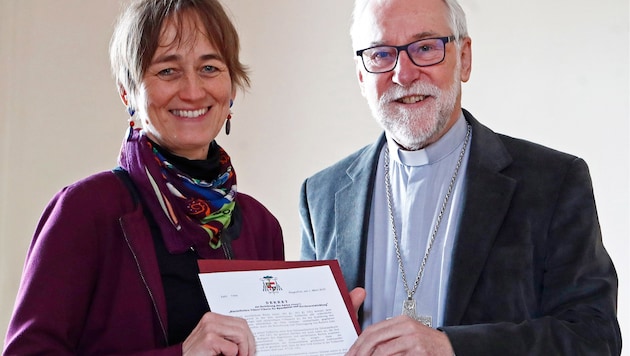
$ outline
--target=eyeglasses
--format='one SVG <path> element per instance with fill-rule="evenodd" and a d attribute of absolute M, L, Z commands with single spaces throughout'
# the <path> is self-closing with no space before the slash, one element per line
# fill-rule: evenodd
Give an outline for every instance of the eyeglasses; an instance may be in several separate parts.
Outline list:
<path fill-rule="evenodd" d="M 383 73 L 391 71 L 396 67 L 399 55 L 401 51 L 406 51 L 410 59 L 416 66 L 425 67 L 435 65 L 442 62 L 445 57 L 445 45 L 455 40 L 455 36 L 451 35 L 446 37 L 430 38 L 415 41 L 403 46 L 384 46 L 386 45 L 372 47 L 356 51 L 356 55 L 361 57 L 364 66 L 367 72 L 374 73 Z"/>

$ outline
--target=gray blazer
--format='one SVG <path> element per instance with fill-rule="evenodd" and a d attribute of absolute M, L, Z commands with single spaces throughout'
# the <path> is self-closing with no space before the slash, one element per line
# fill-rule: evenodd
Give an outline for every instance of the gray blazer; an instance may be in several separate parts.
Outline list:
<path fill-rule="evenodd" d="M 440 329 L 447 333 L 457 355 L 618 355 L 621 351 L 621 336 L 616 316 L 617 278 L 615 269 L 603 245 L 588 167 L 582 159 L 535 144 L 495 133 L 481 124 L 464 109 L 465 118 L 473 127 L 463 211 L 456 240 L 446 303 L 445 325 Z M 302 226 L 301 258 L 305 260 L 320 259 L 338 259 L 349 289 L 364 285 L 366 240 L 378 155 L 385 140 L 383 134 L 378 140 L 309 178 L 302 185 L 300 203 Z"/>

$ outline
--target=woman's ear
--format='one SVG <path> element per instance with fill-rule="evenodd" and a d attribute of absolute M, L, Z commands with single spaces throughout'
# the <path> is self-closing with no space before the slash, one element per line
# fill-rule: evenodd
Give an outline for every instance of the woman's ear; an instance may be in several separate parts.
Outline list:
<path fill-rule="evenodd" d="M 121 84 L 119 87 L 119 94 L 123 103 L 127 108 L 129 105 L 128 95 L 127 92 Z"/>

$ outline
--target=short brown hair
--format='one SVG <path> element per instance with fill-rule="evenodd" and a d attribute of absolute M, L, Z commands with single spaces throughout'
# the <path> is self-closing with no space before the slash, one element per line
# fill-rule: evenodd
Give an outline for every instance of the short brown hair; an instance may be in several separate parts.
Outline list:
<path fill-rule="evenodd" d="M 111 68 L 116 80 L 117 85 L 122 85 L 130 94 L 130 100 L 135 97 L 143 76 L 147 69 L 158 46 L 163 23 L 170 18 L 179 26 L 178 34 L 181 34 L 183 19 L 190 11 L 198 15 L 203 24 L 209 40 L 219 52 L 226 64 L 230 73 L 232 84 L 242 89 L 249 87 L 250 82 L 247 71 L 247 67 L 240 62 L 239 57 L 240 44 L 236 29 L 220 3 L 216 0 L 133 0 L 120 16 L 110 42 L 110 56 Z M 138 103 L 132 103 L 133 107 Z"/>

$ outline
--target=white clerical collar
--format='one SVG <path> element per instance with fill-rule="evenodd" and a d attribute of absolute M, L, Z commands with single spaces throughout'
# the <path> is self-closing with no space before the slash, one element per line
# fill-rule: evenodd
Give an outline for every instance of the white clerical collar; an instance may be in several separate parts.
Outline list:
<path fill-rule="evenodd" d="M 391 159 L 400 163 L 406 166 L 420 166 L 434 163 L 444 158 L 457 149 L 465 138 L 467 129 L 466 121 L 462 113 L 451 129 L 437 141 L 430 145 L 422 149 L 413 151 L 403 150 L 386 132 L 386 137 Z"/>

